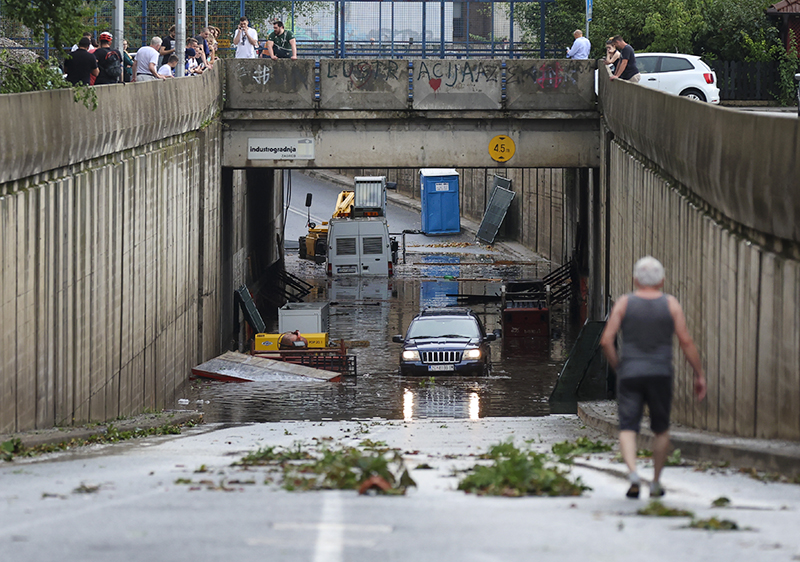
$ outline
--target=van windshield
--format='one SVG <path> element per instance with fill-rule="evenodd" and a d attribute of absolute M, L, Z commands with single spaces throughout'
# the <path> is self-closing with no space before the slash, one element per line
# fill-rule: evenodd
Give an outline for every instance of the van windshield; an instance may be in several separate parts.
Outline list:
<path fill-rule="evenodd" d="M 408 330 L 407 339 L 447 337 L 479 338 L 480 334 L 477 323 L 473 318 L 467 317 L 462 318 L 444 317 L 431 317 L 429 318 L 419 318 L 412 322 Z"/>

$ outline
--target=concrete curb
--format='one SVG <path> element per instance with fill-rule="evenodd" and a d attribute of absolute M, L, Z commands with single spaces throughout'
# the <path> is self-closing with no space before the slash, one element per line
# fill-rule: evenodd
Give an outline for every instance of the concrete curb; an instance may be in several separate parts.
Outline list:
<path fill-rule="evenodd" d="M 683 457 L 704 461 L 725 462 L 736 468 L 754 468 L 760 471 L 775 472 L 790 476 L 800 476 L 800 442 L 738 437 L 689 428 L 673 424 L 670 430 L 672 446 L 680 450 Z M 616 437 L 618 433 L 618 423 L 616 403 L 612 401 L 598 401 L 578 403 L 578 415 L 585 425 L 603 432 L 612 437 Z M 649 421 L 644 419 L 639 437 L 639 447 L 653 450 L 654 434 L 648 427 Z"/>
<path fill-rule="evenodd" d="M 536 261 L 548 261 L 533 252 L 520 243 L 509 241 L 495 241 L 493 246 L 512 256 L 515 260 L 527 262 Z M 309 177 L 333 183 L 347 189 L 352 189 L 353 185 L 352 178 L 324 170 L 304 170 L 303 173 Z M 390 191 L 387 194 L 387 200 L 397 205 L 412 211 L 421 212 L 421 201 L 394 192 Z M 461 217 L 461 226 L 463 230 L 473 235 L 477 235 L 480 224 L 468 218 Z"/>
<path fill-rule="evenodd" d="M 45 445 L 54 445 L 69 442 L 73 440 L 83 440 L 96 436 L 106 434 L 110 425 L 122 432 L 137 430 L 148 430 L 167 425 L 183 425 L 191 422 L 198 424 L 203 422 L 203 414 L 198 411 L 178 410 L 180 411 L 167 411 L 156 414 L 145 414 L 128 419 L 114 422 L 107 422 L 93 426 L 85 426 L 65 428 L 58 428 L 14 434 L 0 435 L 0 443 L 17 438 L 21 440 L 22 444 L 26 447 L 35 447 Z"/>

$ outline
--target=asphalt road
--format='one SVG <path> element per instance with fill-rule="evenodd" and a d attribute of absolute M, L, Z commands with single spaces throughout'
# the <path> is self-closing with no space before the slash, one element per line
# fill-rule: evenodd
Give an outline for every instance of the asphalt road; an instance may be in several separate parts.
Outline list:
<path fill-rule="evenodd" d="M 800 555 L 800 485 L 765 483 L 729 470 L 698 471 L 693 467 L 669 467 L 664 476 L 667 506 L 694 511 L 696 518 L 718 517 L 733 520 L 745 530 L 712 532 L 686 528 L 690 518 L 643 517 L 635 513 L 648 499 L 626 500 L 622 466 L 612 460 L 613 452 L 580 459 L 571 472 L 593 489 L 580 497 L 544 498 L 479 497 L 456 490 L 462 471 L 478 462 L 474 456 L 505 439 L 546 452 L 554 442 L 585 436 L 596 440 L 600 435 L 583 427 L 575 416 L 552 416 L 544 418 L 502 418 L 471 420 L 284 422 L 236 426 L 199 426 L 180 436 L 162 437 L 68 452 L 32 460 L 24 459 L 0 465 L 0 549 L 3 561 L 204 561 L 209 560 L 319 562 L 364 561 L 468 561 L 551 560 L 556 561 L 797 560 Z M 230 466 L 247 452 L 269 445 L 316 444 L 315 438 L 331 444 L 357 445 L 368 439 L 399 449 L 418 484 L 405 496 L 360 496 L 354 491 L 289 492 L 265 481 L 265 470 Z M 732 500 L 728 508 L 711 508 L 711 502 L 723 496 Z M 432 469 L 415 468 L 426 462 Z"/>

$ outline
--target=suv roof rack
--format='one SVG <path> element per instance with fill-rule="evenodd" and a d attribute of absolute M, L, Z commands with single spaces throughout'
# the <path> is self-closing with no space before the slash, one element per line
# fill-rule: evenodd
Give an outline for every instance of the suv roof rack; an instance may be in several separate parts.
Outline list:
<path fill-rule="evenodd" d="M 470 308 L 460 308 L 454 307 L 452 308 L 427 308 L 422 310 L 419 316 L 464 316 L 473 315 L 474 313 Z"/>

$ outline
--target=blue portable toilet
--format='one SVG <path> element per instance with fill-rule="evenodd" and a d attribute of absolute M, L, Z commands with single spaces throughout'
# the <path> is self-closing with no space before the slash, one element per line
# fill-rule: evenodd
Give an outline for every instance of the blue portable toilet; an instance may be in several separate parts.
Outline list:
<path fill-rule="evenodd" d="M 438 234 L 456 234 L 460 232 L 459 179 L 458 172 L 454 169 L 430 168 L 432 169 L 420 169 L 421 227 L 422 232 L 427 235 Z"/>

